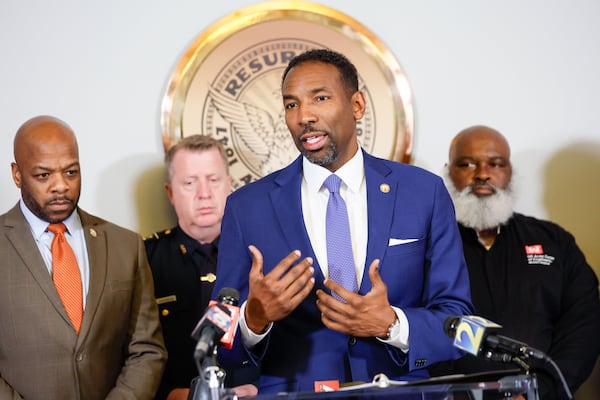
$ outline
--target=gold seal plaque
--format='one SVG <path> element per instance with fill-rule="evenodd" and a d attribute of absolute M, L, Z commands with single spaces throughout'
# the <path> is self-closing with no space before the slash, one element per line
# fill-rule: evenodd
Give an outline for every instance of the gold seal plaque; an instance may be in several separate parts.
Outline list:
<path fill-rule="evenodd" d="M 242 8 L 219 20 L 204 31 L 187 50 L 171 76 L 162 104 L 161 123 L 165 147 L 188 135 L 200 133 L 212 136 L 221 141 L 226 149 L 235 189 L 287 165 L 299 155 L 285 123 L 283 104 L 280 93 L 282 73 L 290 60 L 296 55 L 313 48 L 328 48 L 343 53 L 357 66 L 360 88 L 366 95 L 367 109 L 363 119 L 357 122 L 359 143 L 366 151 L 377 156 L 403 162 L 410 162 L 413 142 L 413 130 L 414 122 L 410 87 L 396 58 L 370 31 L 354 19 L 332 8 L 305 1 L 273 0 Z"/>

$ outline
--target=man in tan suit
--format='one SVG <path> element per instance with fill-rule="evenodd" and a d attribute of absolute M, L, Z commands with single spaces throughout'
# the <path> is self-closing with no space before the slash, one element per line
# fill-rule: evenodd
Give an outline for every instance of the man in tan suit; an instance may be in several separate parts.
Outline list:
<path fill-rule="evenodd" d="M 77 143 L 74 133 L 66 123 L 54 117 L 37 116 L 24 123 L 17 132 L 14 142 L 14 161 L 11 166 L 14 182 L 21 191 L 21 201 L 0 218 L 0 399 L 152 399 L 159 383 L 166 357 L 154 296 L 152 278 L 141 238 L 136 234 L 85 212 L 77 207 L 81 182 Z M 48 224 L 62 222 L 67 226 L 65 237 L 72 248 L 81 274 L 83 317 L 79 333 L 69 317 L 53 282 L 51 243 L 55 234 L 48 231 Z"/>

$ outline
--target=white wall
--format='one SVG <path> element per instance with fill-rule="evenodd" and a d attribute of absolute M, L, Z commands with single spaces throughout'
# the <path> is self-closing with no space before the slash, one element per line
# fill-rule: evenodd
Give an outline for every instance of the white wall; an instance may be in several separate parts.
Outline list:
<path fill-rule="evenodd" d="M 550 215 L 544 200 L 545 170 L 560 153 L 585 144 L 580 150 L 599 158 L 600 136 L 596 121 L 600 96 L 599 1 L 507 1 L 494 3 L 477 1 L 394 1 L 392 8 L 385 1 L 320 1 L 353 16 L 369 28 L 396 54 L 412 85 L 416 114 L 415 164 L 437 172 L 445 161 L 449 139 L 460 129 L 475 123 L 486 123 L 508 135 L 521 184 L 520 211 L 543 217 Z M 43 113 L 55 114 L 71 124 L 79 136 L 84 177 L 81 206 L 138 231 L 144 225 L 136 208 L 140 179 L 150 169 L 161 166 L 162 152 L 160 140 L 159 109 L 167 80 L 186 48 L 202 30 L 226 14 L 255 2 L 239 0 L 206 3 L 201 1 L 106 1 L 93 3 L 72 1 L 4 0 L 0 6 L 0 85 L 3 94 L 0 98 L 0 163 L 4 172 L 0 174 L 0 210 L 12 206 L 19 196 L 11 180 L 9 164 L 12 159 L 12 138 L 19 125 L 30 116 Z M 591 190 L 592 182 L 583 182 L 581 187 Z"/>
<path fill-rule="evenodd" d="M 600 267 L 600 250 L 596 244 L 600 215 L 597 208 L 600 198 L 600 135 L 598 125 L 600 98 L 600 23 L 600 4 L 597 0 L 501 1 L 324 0 L 320 2 L 346 13 L 370 28 L 395 54 L 407 74 L 414 96 L 416 116 L 415 164 L 438 173 L 446 159 L 448 143 L 457 130 L 479 122 L 500 129 L 510 140 L 521 195 L 518 202 L 519 211 L 559 222 L 575 234 L 593 266 Z M 224 15 L 255 1 L 241 0 L 214 1 L 190 0 L 107 0 L 98 2 L 27 0 L 1 0 L 0 11 L 0 212 L 16 203 L 19 195 L 10 176 L 13 134 L 22 122 L 37 114 L 54 114 L 72 125 L 79 137 L 83 173 L 82 208 L 144 234 L 172 225 L 174 219 L 163 194 L 161 184 L 162 149 L 160 139 L 159 108 L 168 79 L 183 52 L 201 31 Z"/>
<path fill-rule="evenodd" d="M 412 85 L 416 114 L 415 164 L 437 172 L 445 160 L 448 142 L 453 134 L 472 123 L 485 123 L 497 128 L 509 137 L 521 183 L 520 211 L 543 217 L 551 215 L 545 203 L 546 169 L 553 159 L 569 149 L 586 152 L 598 160 L 600 139 L 596 122 L 600 91 L 599 23 L 600 3 L 594 0 L 560 1 L 507 1 L 494 3 L 477 1 L 394 1 L 392 7 L 383 1 L 328 1 L 320 2 L 343 11 L 366 25 L 396 54 Z M 161 165 L 162 150 L 159 135 L 159 108 L 167 80 L 185 49 L 202 30 L 226 14 L 255 2 L 242 0 L 213 2 L 207 8 L 202 1 L 105 1 L 96 3 L 71 1 L 5 0 L 0 5 L 0 85 L 3 94 L 0 98 L 0 163 L 4 172 L 0 174 L 0 210 L 10 207 L 19 196 L 11 180 L 9 167 L 14 132 L 25 119 L 40 113 L 54 114 L 68 121 L 78 133 L 85 176 L 81 205 L 135 230 L 145 225 L 136 209 L 139 181 L 148 170 Z M 580 185 L 586 190 L 596 186 L 584 181 Z"/>

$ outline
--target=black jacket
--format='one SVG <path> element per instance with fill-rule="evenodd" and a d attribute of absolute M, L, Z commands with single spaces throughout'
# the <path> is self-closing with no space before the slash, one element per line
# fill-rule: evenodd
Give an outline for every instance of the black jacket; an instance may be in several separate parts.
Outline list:
<path fill-rule="evenodd" d="M 469 270 L 472 299 L 477 314 L 504 326 L 498 333 L 516 339 L 544 352 L 559 366 L 572 392 L 576 390 L 590 375 L 600 351 L 600 304 L 598 290 L 598 279 L 571 234 L 556 224 L 515 213 L 506 225 L 502 226 L 499 234 L 489 252 L 480 244 L 474 230 L 459 225 L 466 262 Z M 456 362 L 447 364 L 445 369 L 436 369 L 433 373 L 469 373 L 495 369 L 514 368 L 514 365 L 504 365 L 468 355 Z M 539 379 L 541 399 L 566 399 L 560 382 L 550 366 L 531 362 Z"/>

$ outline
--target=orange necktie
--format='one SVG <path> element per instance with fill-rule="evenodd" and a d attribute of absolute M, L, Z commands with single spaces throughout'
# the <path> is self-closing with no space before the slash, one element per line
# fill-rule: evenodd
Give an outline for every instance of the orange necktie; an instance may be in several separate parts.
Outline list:
<path fill-rule="evenodd" d="M 75 255 L 71 247 L 68 243 L 64 235 L 67 227 L 62 223 L 48 225 L 48 230 L 54 233 L 54 238 L 51 245 L 53 275 L 53 280 L 59 295 L 76 332 L 79 333 L 82 320 L 83 310 L 82 282 L 80 273 Z"/>

